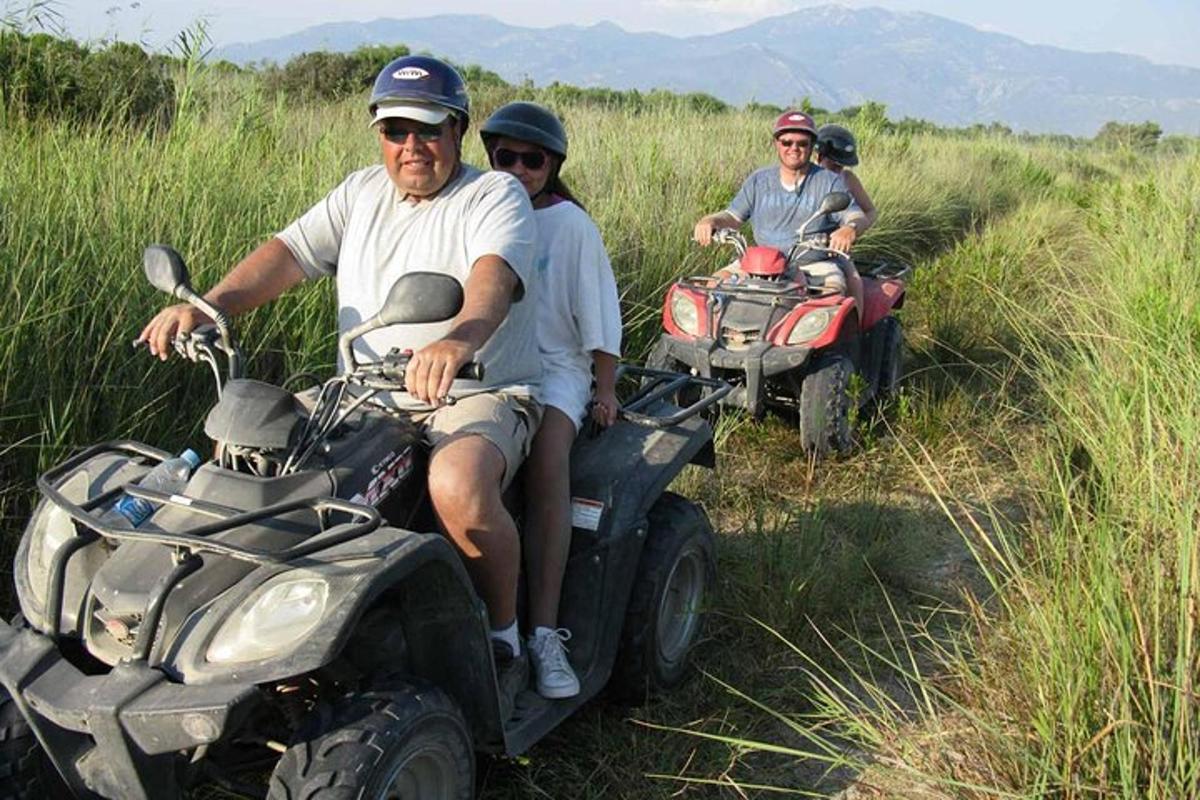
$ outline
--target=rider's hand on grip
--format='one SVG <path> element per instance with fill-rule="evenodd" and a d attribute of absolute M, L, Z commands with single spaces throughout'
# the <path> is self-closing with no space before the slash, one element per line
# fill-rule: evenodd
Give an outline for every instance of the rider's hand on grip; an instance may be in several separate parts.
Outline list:
<path fill-rule="evenodd" d="M 460 370 L 474 360 L 475 348 L 465 341 L 452 338 L 445 338 L 432 343 L 414 353 L 408 364 L 405 377 L 405 386 L 409 393 L 422 402 L 431 405 L 440 405 L 448 397 L 453 382 L 459 375 Z"/>
<path fill-rule="evenodd" d="M 147 343 L 152 354 L 165 361 L 174 347 L 174 339 L 178 336 L 185 336 L 198 326 L 212 321 L 207 315 L 192 306 L 185 304 L 177 304 L 163 309 L 148 323 L 135 341 Z"/>

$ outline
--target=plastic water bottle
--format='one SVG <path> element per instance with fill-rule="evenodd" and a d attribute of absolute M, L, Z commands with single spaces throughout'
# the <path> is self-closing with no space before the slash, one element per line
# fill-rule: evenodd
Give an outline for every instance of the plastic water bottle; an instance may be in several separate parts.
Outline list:
<path fill-rule="evenodd" d="M 180 456 L 164 460 L 153 468 L 138 482 L 138 486 L 167 493 L 176 493 L 183 490 L 191 473 L 201 462 L 200 456 L 194 450 L 186 449 Z M 118 514 L 133 527 L 137 527 L 153 513 L 157 506 L 148 500 L 123 494 L 113 506 L 111 512 Z"/>

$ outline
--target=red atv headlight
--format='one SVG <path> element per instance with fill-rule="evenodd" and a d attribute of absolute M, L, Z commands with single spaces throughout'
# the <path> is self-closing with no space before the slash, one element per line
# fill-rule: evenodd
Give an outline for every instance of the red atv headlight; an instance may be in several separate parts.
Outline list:
<path fill-rule="evenodd" d="M 672 333 L 694 337 L 702 335 L 705 329 L 704 310 L 705 306 L 703 296 L 686 290 L 674 285 L 669 293 L 664 310 L 664 327 Z"/>
<path fill-rule="evenodd" d="M 838 309 L 834 308 L 822 308 L 811 311 L 800 318 L 789 333 L 786 340 L 787 345 L 797 345 L 806 343 L 818 338 L 828 329 Z"/>

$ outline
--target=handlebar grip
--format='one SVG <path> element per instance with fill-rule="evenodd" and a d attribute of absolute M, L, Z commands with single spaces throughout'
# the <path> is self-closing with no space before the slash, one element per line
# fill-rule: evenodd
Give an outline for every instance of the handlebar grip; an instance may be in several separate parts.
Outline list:
<path fill-rule="evenodd" d="M 459 379 L 478 381 L 482 381 L 484 376 L 484 367 L 482 363 L 476 362 L 469 362 L 460 368 L 456 376 Z"/>
<path fill-rule="evenodd" d="M 385 363 L 374 368 L 378 370 L 376 374 L 383 379 L 401 384 L 405 381 L 408 362 L 407 356 L 399 363 Z M 479 381 L 483 379 L 484 373 L 483 364 L 476 362 L 469 362 L 461 367 L 456 375 L 456 379 L 462 379 Z"/>

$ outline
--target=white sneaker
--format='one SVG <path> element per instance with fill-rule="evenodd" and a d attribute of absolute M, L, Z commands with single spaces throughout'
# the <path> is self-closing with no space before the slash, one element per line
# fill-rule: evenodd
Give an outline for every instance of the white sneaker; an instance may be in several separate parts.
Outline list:
<path fill-rule="evenodd" d="M 568 629 L 537 628 L 533 636 L 528 637 L 527 642 L 531 664 L 535 673 L 537 691 L 543 697 L 549 699 L 561 699 L 576 696 L 580 691 L 580 684 L 567 659 L 565 643 L 572 637 Z"/>

